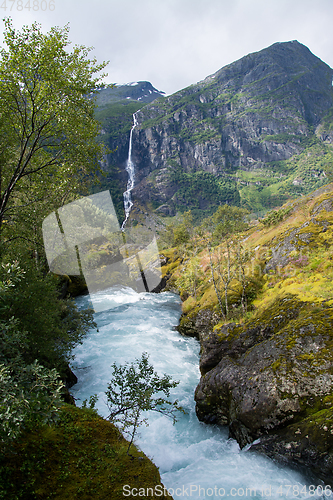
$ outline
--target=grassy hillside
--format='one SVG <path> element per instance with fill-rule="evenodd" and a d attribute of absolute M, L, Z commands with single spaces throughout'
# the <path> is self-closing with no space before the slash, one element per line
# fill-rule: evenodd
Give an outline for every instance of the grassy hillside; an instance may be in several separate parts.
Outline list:
<path fill-rule="evenodd" d="M 268 210 L 277 207 L 281 205 L 290 199 L 296 199 L 300 196 L 306 195 L 326 184 L 327 184 L 327 176 L 331 177 L 332 173 L 333 155 L 333 150 L 331 145 L 324 143 L 315 137 L 314 139 L 304 141 L 304 148 L 302 152 L 291 157 L 290 159 L 259 166 L 253 170 L 239 170 L 234 176 L 240 195 L 240 204 L 250 210 L 258 214 L 262 215 Z"/>
<path fill-rule="evenodd" d="M 242 244 L 243 252 L 247 255 L 246 268 L 246 277 L 255 291 L 248 290 L 248 311 L 243 315 L 240 306 L 240 292 L 236 290 L 239 277 L 235 274 L 234 283 L 230 284 L 229 298 L 234 307 L 230 319 L 246 320 L 253 315 L 265 310 L 267 304 L 285 293 L 291 293 L 303 299 L 319 302 L 330 299 L 333 289 L 332 245 L 333 241 L 333 186 L 329 185 L 309 195 L 284 205 L 280 209 L 274 210 L 258 221 L 250 222 L 247 230 L 233 237 Z M 213 283 L 207 243 L 210 238 L 209 234 L 203 235 L 193 228 L 193 236 L 184 244 L 162 252 L 168 260 L 163 269 L 164 276 L 169 276 L 169 287 L 177 286 L 186 299 L 183 303 L 183 309 L 186 314 L 190 314 L 204 307 L 211 307 L 217 315 L 221 315 Z M 191 291 L 191 286 L 182 283 L 180 277 L 187 273 L 190 277 L 193 268 L 196 268 L 196 299 Z M 213 252 L 225 251 L 225 242 L 220 245 L 214 243 Z M 213 271 L 218 275 L 216 264 Z M 235 264 L 234 255 L 232 255 L 233 265 Z"/>
<path fill-rule="evenodd" d="M 329 484 L 333 477 L 333 426 L 332 422 L 333 376 L 333 186 L 329 185 L 269 213 L 264 219 L 250 223 L 246 231 L 226 234 L 217 240 L 211 231 L 213 220 L 207 220 L 201 229 L 196 228 L 177 246 L 163 252 L 166 263 L 163 268 L 169 287 L 180 291 L 183 302 L 183 314 L 178 328 L 182 334 L 200 336 L 201 348 L 200 366 L 202 377 L 196 391 L 197 413 L 200 420 L 229 425 L 230 435 L 236 439 L 242 447 L 261 438 L 252 448 L 275 459 L 295 463 Z M 181 225 L 173 231 L 179 237 Z"/>

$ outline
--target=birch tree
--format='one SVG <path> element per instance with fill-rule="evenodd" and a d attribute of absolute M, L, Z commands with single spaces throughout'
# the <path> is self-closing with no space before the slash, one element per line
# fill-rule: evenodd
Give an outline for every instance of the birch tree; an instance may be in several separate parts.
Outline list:
<path fill-rule="evenodd" d="M 83 46 L 75 46 L 69 51 L 69 27 L 54 27 L 45 35 L 38 23 L 23 27 L 21 31 L 15 30 L 9 17 L 5 21 L 4 46 L 0 51 L 0 238 L 7 240 L 24 237 L 28 240 L 28 236 L 19 234 L 20 220 L 24 219 L 29 226 L 30 215 L 36 225 L 37 212 L 42 210 L 43 216 L 64 203 L 66 197 L 80 191 L 87 180 L 91 179 L 102 156 L 102 147 L 95 139 L 99 131 L 99 124 L 94 118 L 94 103 L 92 97 L 104 75 L 97 77 L 107 63 L 97 64 L 96 58 L 88 59 L 89 49 Z"/>

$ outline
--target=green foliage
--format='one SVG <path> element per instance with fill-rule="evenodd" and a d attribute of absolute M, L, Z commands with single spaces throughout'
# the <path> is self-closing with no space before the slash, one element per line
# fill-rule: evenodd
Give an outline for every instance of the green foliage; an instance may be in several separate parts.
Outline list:
<path fill-rule="evenodd" d="M 238 171 L 237 176 L 239 180 L 238 186 L 241 198 L 241 205 L 251 211 L 261 215 L 269 209 L 281 206 L 284 203 L 301 195 L 305 195 L 326 184 L 330 178 L 332 170 L 333 158 L 332 146 L 323 143 L 315 137 L 309 138 L 301 139 L 300 146 L 301 151 L 287 160 L 271 162 L 263 164 L 260 168 L 256 168 L 251 171 Z"/>
<path fill-rule="evenodd" d="M 59 380 L 59 375 L 55 369 L 50 370 L 40 365 L 37 360 L 29 365 L 11 363 L 7 366 L 0 363 L 0 441 L 2 448 L 7 448 L 9 444 L 20 436 L 24 430 L 30 430 L 40 425 L 53 421 L 59 409 L 61 402 L 61 397 L 64 384 Z M 6 324 L 2 323 L 0 326 L 1 330 L 6 329 Z"/>
<path fill-rule="evenodd" d="M 26 349 L 24 351 L 24 361 L 30 365 L 36 358 L 42 365 L 52 368 L 56 368 L 62 374 L 71 355 L 71 351 L 93 325 L 92 311 L 88 310 L 79 312 L 71 299 L 63 300 L 58 299 L 57 281 L 54 276 L 50 274 L 45 277 L 30 263 L 24 273 L 17 264 L 3 266 L 0 272 L 0 279 L 3 283 L 7 280 L 6 287 L 2 289 L 0 305 L 2 316 L 5 321 L 15 318 L 21 330 L 28 332 Z"/>
<path fill-rule="evenodd" d="M 225 203 L 236 205 L 239 203 L 240 199 L 236 184 L 228 180 L 217 178 L 214 174 L 203 171 L 199 171 L 192 173 L 186 173 L 174 162 L 170 171 L 170 180 L 177 185 L 177 190 L 172 199 L 177 209 L 182 212 L 187 209 L 198 209 L 217 208 L 220 204 Z"/>
<path fill-rule="evenodd" d="M 123 491 L 124 484 L 147 488 L 162 482 L 157 468 L 146 456 L 132 445 L 132 454 L 138 459 L 134 460 L 126 454 L 128 444 L 116 427 L 98 415 L 95 410 L 77 408 L 71 405 L 64 404 L 60 410 L 56 421 L 49 426 L 43 426 L 22 435 L 5 454 L 0 455 L 0 500 L 82 500 L 99 499 L 116 500 L 124 498 Z"/>
<path fill-rule="evenodd" d="M 97 120 L 99 120 L 102 125 L 104 133 L 100 137 L 101 140 L 110 148 L 110 141 L 114 140 L 121 136 L 129 134 L 130 131 L 133 124 L 133 114 L 140 109 L 143 105 L 142 103 L 135 101 L 122 101 L 118 102 L 112 103 L 100 106 L 95 111 L 95 116 Z"/>
<path fill-rule="evenodd" d="M 92 410 L 96 409 L 95 408 L 95 406 L 98 400 L 98 398 L 97 394 L 95 394 L 90 396 L 89 401 L 88 401 L 85 399 L 82 404 L 82 408 L 88 408 Z"/>
<path fill-rule="evenodd" d="M 197 294 L 197 290 L 203 278 L 203 273 L 200 265 L 200 261 L 198 257 L 194 257 L 189 259 L 183 267 L 179 277 L 176 279 L 175 283 L 179 291 L 187 293 L 196 298 Z"/>
<path fill-rule="evenodd" d="M 263 226 L 269 226 L 278 224 L 280 222 L 290 213 L 291 209 L 292 208 L 286 208 L 273 211 L 270 211 L 261 222 L 265 225 Z"/>
<path fill-rule="evenodd" d="M 173 229 L 173 245 L 171 246 L 177 245 L 175 246 L 186 244 L 190 239 L 193 234 L 193 217 L 191 211 L 187 211 L 182 214 L 180 221 Z"/>
<path fill-rule="evenodd" d="M 159 242 L 161 246 L 168 248 L 175 246 L 183 246 L 187 244 L 191 239 L 193 235 L 195 230 L 194 228 L 192 211 L 190 210 L 176 217 L 166 225 L 165 230 L 160 232 L 160 238 Z"/>
<path fill-rule="evenodd" d="M 24 271 L 15 263 L 3 265 L 0 274 L 0 310 L 1 314 L 0 329 L 0 376 L 1 380 L 0 391 L 0 439 L 3 446 L 18 438 L 22 431 L 51 421 L 58 410 L 64 385 L 60 379 L 59 372 L 63 377 L 73 347 L 78 343 L 89 328 L 93 325 L 91 313 L 87 311 L 82 313 L 78 312 L 73 302 L 59 300 L 53 276 L 42 277 L 33 266 Z"/>
<path fill-rule="evenodd" d="M 178 385 L 179 382 L 173 381 L 170 376 L 165 374 L 161 377 L 155 372 L 153 367 L 148 361 L 148 354 L 143 352 L 141 358 L 130 364 L 120 365 L 113 363 L 112 368 L 112 377 L 106 392 L 108 407 L 110 411 L 109 420 L 114 423 L 119 425 L 121 430 L 128 433 L 131 438 L 127 451 L 128 453 L 138 427 L 144 423 L 148 425 L 147 419 L 140 417 L 142 413 L 148 411 L 155 411 L 172 418 L 174 424 L 176 421 L 175 413 L 178 411 L 184 411 L 179 405 L 177 399 L 173 402 L 161 396 L 153 397 L 157 394 L 162 393 L 165 397 L 170 397 L 170 390 Z"/>
<path fill-rule="evenodd" d="M 173 264 L 166 266 L 166 273 L 176 271 L 175 278 L 172 278 L 172 283 L 178 288 L 185 303 L 183 305 L 183 313 L 202 307 L 215 307 L 218 302 L 220 315 L 225 319 L 239 315 L 239 311 L 246 315 L 249 304 L 255 299 L 258 292 L 263 286 L 262 279 L 256 275 L 255 268 L 251 264 L 253 257 L 253 251 L 245 247 L 239 234 L 250 228 L 247 219 L 248 212 L 244 208 L 223 205 L 211 216 L 203 221 L 202 225 L 197 227 L 192 226 L 186 242 L 178 245 L 178 251 L 182 248 L 183 259 Z"/>
<path fill-rule="evenodd" d="M 248 211 L 242 208 L 231 206 L 225 204 L 225 205 L 219 207 L 215 214 L 210 218 L 205 220 L 202 226 L 210 229 L 212 236 L 212 242 L 217 243 L 226 238 L 228 238 L 232 235 L 245 230 L 248 228 L 248 223 L 246 220 L 246 215 L 248 215 Z"/>
<path fill-rule="evenodd" d="M 262 141 L 271 141 L 276 143 L 285 144 L 289 142 L 294 142 L 298 143 L 300 142 L 300 138 L 296 135 L 294 135 L 286 133 L 282 133 L 278 134 L 272 135 L 267 135 L 263 136 Z"/>
<path fill-rule="evenodd" d="M 98 164 L 97 160 L 102 158 L 103 148 L 95 141 L 100 125 L 94 118 L 94 101 L 86 97 L 94 92 L 100 79 L 92 76 L 104 69 L 105 63 L 97 64 L 95 59 L 87 59 L 89 50 L 82 46 L 75 46 L 72 52 L 68 51 L 68 28 L 52 28 L 45 36 L 37 23 L 23 27 L 21 33 L 14 30 L 10 19 L 5 19 L 4 46 L 0 51 L 0 124 L 1 160 L 0 224 L 5 223 L 5 241 L 24 237 L 25 243 L 36 250 L 37 239 L 34 235 L 40 227 L 42 218 L 78 192 L 82 192 L 86 184 L 91 181 Z"/>
<path fill-rule="evenodd" d="M 25 278 L 25 274 L 16 263 L 9 265 L 3 266 L 5 272 L 3 278 L 0 282 L 1 299 L 0 308 L 2 315 L 0 323 L 0 440 L 2 447 L 6 449 L 8 445 L 22 434 L 23 430 L 52 421 L 58 410 L 61 400 L 61 394 L 64 384 L 59 380 L 59 375 L 55 369 L 48 369 L 39 364 L 37 360 L 27 364 L 26 358 L 29 351 L 29 333 L 21 328 L 19 320 L 12 315 L 10 304 L 16 288 Z"/>

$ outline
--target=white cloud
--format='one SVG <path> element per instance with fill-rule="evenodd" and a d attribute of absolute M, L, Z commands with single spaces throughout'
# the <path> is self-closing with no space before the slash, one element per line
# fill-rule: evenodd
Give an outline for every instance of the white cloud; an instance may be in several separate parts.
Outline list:
<path fill-rule="evenodd" d="M 125 82 L 148 80 L 158 89 L 171 93 L 200 80 L 213 73 L 223 66 L 251 52 L 260 50 L 278 41 L 296 40 L 308 46 L 310 50 L 328 64 L 333 67 L 331 18 L 333 14 L 333 0 L 236 0 L 124 0 L 54 0 L 55 10 L 36 11 L 30 10 L 17 11 L 16 1 L 11 12 L 7 9 L 3 14 L 12 16 L 14 24 L 18 28 L 37 19 L 47 31 L 53 24 L 62 26 L 69 22 L 71 29 L 70 37 L 73 42 L 95 47 L 94 53 L 99 60 L 110 60 L 108 70 L 110 82 Z M 7 0 L 7 5 L 13 2 Z"/>

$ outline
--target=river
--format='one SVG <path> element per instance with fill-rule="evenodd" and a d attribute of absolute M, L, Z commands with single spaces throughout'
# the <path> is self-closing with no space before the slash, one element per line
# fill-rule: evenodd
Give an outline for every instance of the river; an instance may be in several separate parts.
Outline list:
<path fill-rule="evenodd" d="M 172 391 L 172 397 L 177 398 L 186 411 L 187 415 L 181 415 L 175 425 L 165 416 L 152 413 L 148 416 L 149 426 L 140 427 L 135 442 L 159 468 L 163 484 L 167 487 L 174 498 L 211 499 L 232 498 L 289 499 L 319 498 L 321 492 L 316 493 L 299 472 L 281 466 L 262 456 L 240 449 L 236 441 L 228 438 L 228 429 L 199 423 L 195 413 L 194 391 L 200 377 L 199 368 L 199 342 L 193 338 L 184 338 L 175 329 L 181 313 L 180 299 L 177 295 L 167 292 L 158 294 L 138 293 L 128 288 L 116 288 L 96 294 L 95 300 L 100 303 L 102 311 L 94 315 L 98 327 L 89 333 L 82 344 L 75 348 L 73 367 L 79 381 L 71 390 L 79 405 L 95 393 L 99 396 L 97 407 L 99 414 L 106 417 L 108 410 L 104 393 L 110 380 L 112 363 L 124 364 L 142 356 L 142 352 L 148 352 L 149 360 L 160 375 L 165 373 L 181 383 Z M 88 307 L 89 296 L 77 298 L 78 307 Z"/>

